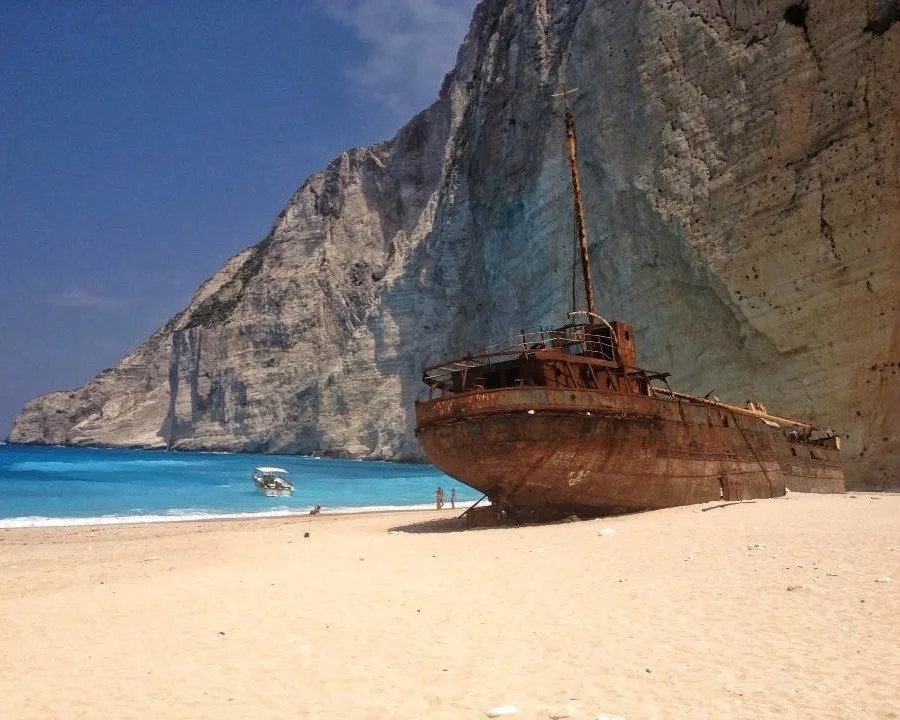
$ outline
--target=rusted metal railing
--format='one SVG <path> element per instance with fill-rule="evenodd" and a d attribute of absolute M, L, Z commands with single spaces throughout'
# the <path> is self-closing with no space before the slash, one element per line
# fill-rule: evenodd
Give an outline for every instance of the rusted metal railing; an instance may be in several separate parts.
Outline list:
<path fill-rule="evenodd" d="M 428 367 L 424 370 L 423 379 L 426 384 L 437 386 L 449 383 L 454 372 L 466 372 L 475 368 L 485 368 L 512 360 L 524 354 L 547 349 L 559 349 L 571 354 L 611 360 L 615 359 L 614 339 L 609 329 L 591 325 L 576 324 L 553 329 L 524 330 L 503 343 L 486 347 L 477 352 L 449 360 Z"/>

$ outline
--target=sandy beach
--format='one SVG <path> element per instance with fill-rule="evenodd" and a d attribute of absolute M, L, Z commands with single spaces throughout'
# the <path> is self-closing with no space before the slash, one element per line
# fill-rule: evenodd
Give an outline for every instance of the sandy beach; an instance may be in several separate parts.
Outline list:
<path fill-rule="evenodd" d="M 900 718 L 900 496 L 852 493 L 845 496 L 799 496 L 719 506 L 701 505 L 620 517 L 546 525 L 461 531 L 451 510 L 268 520 L 0 530 L 0 718 L 483 718 L 488 709 L 514 704 L 517 718 L 620 716 L 626 718 Z"/>

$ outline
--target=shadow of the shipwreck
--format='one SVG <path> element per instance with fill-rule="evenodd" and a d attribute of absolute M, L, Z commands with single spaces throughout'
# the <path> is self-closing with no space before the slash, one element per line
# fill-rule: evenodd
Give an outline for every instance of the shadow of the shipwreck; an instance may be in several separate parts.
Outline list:
<path fill-rule="evenodd" d="M 440 518 L 390 527 L 387 532 L 422 533 L 475 532 L 485 530 L 512 530 L 527 527 L 560 525 L 576 522 L 584 522 L 600 518 L 594 517 L 583 517 L 571 516 L 564 518 L 541 520 L 533 520 L 517 521 L 507 520 L 475 525 L 470 525 L 464 516 L 449 518 Z"/>
<path fill-rule="evenodd" d="M 440 518 L 400 525 L 388 528 L 388 532 L 419 533 L 444 533 L 468 530 L 465 518 L 455 516 L 451 518 Z"/>

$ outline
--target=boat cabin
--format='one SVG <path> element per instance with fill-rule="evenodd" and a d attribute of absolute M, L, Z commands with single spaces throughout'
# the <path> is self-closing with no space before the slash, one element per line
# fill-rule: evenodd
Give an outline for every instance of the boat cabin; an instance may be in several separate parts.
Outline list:
<path fill-rule="evenodd" d="M 665 379 L 667 374 L 647 372 L 636 367 L 636 352 L 632 327 L 619 321 L 605 324 L 587 323 L 570 324 L 553 330 L 523 331 L 507 345 L 501 348 L 491 348 L 427 368 L 422 379 L 429 387 L 431 397 L 438 390 L 441 395 L 522 386 L 580 389 L 602 389 L 618 392 L 648 394 L 650 380 Z"/>

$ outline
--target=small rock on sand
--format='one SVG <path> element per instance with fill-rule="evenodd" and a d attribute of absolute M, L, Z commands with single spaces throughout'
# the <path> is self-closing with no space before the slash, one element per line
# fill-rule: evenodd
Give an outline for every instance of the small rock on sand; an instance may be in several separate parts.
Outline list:
<path fill-rule="evenodd" d="M 604 528 L 599 531 L 599 535 L 602 536 L 607 536 L 615 534 L 615 530 L 611 528 Z"/>
<path fill-rule="evenodd" d="M 883 576 L 883 577 L 876 578 L 875 582 L 882 583 L 892 583 L 893 579 L 892 578 L 887 576 Z"/>
<path fill-rule="evenodd" d="M 490 718 L 500 717 L 513 715 L 520 712 L 519 708 L 513 705 L 505 705 L 501 706 L 498 706 L 485 711 L 486 716 Z"/>

